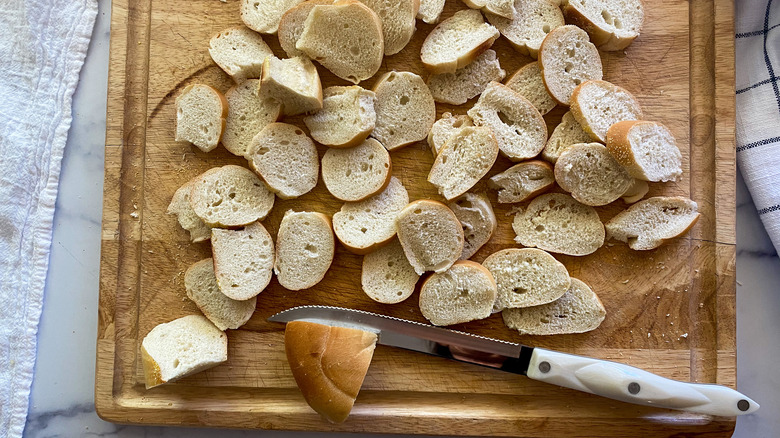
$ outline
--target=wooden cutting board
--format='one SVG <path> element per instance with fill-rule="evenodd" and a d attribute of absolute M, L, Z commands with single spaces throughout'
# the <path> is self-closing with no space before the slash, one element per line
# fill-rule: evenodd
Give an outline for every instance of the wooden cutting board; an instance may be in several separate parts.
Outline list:
<path fill-rule="evenodd" d="M 285 308 L 305 304 L 340 305 L 424 322 L 417 306 L 418 292 L 402 304 L 382 305 L 369 300 L 360 289 L 360 258 L 338 247 L 335 260 L 324 280 L 312 289 L 290 293 L 274 282 L 259 296 L 256 313 L 242 329 L 230 331 L 228 363 L 163 387 L 145 391 L 139 356 L 140 341 L 155 325 L 199 311 L 185 296 L 182 273 L 194 262 L 210 255 L 209 243 L 193 244 L 166 209 L 176 188 L 210 167 L 246 162 L 221 148 L 206 154 L 188 145 L 174 142 L 175 97 L 188 83 L 207 83 L 225 92 L 232 82 L 211 60 L 207 51 L 209 36 L 240 21 L 237 0 L 114 0 L 112 14 L 95 408 L 101 417 L 113 422 L 247 428 L 454 435 L 536 436 L 664 436 L 672 434 L 730 436 L 735 420 L 625 404 L 536 382 L 520 376 L 379 346 L 350 418 L 342 425 L 327 424 L 306 405 L 295 384 L 283 354 L 283 326 L 266 322 L 267 317 Z M 702 217 L 690 233 L 654 251 L 636 252 L 615 241 L 586 257 L 558 256 L 573 276 L 584 280 L 599 294 L 609 314 L 601 326 L 592 333 L 546 337 L 521 336 L 503 326 L 500 315 L 454 327 L 468 332 L 626 363 L 670 378 L 735 386 L 735 192 L 733 3 L 728 0 L 646 0 L 647 20 L 640 38 L 624 52 L 602 53 L 605 77 L 635 93 L 648 119 L 662 122 L 671 129 L 682 148 L 684 176 L 678 183 L 651 184 L 650 195 L 684 195 L 697 201 Z M 433 158 L 426 144 L 420 143 L 392 153 L 394 174 L 403 181 L 412 199 L 439 196 L 425 178 Z M 278 200 L 265 225 L 274 236 L 283 213 L 290 208 L 333 213 L 341 206 L 319 183 L 314 191 L 296 200 Z M 426 75 L 418 57 L 423 38 L 434 27 L 420 22 L 414 39 L 402 53 L 386 58 L 380 73 L 394 68 Z M 498 233 L 473 259 L 480 261 L 498 249 L 513 247 L 512 206 L 496 204 L 494 191 L 488 191 L 499 219 Z M 531 59 L 517 54 L 502 37 L 493 47 L 509 75 Z M 597 210 L 604 221 L 625 207 L 621 201 Z M 565 112 L 560 107 L 545 117 L 551 130 Z M 345 84 L 320 67 L 323 85 Z M 438 112 L 464 113 L 473 101 L 459 109 L 437 104 Z M 444 17 L 464 7 L 460 1 L 449 0 Z M 510 167 L 508 160 L 499 159 L 489 176 Z M 264 37 L 278 55 L 283 56 L 275 37 Z M 303 127 L 299 117 L 288 121 Z M 474 190 L 487 190 L 483 181 Z M 374 78 L 361 85 L 373 86 Z"/>

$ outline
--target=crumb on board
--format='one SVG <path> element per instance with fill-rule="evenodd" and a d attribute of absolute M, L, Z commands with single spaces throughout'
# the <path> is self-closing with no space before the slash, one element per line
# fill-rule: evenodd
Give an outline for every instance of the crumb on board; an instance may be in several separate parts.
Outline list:
<path fill-rule="evenodd" d="M 133 212 L 129 214 L 131 215 L 130 216 L 135 219 L 137 219 L 139 216 L 137 212 Z"/>
<path fill-rule="evenodd" d="M 622 284 L 626 284 L 630 281 L 627 279 L 625 280 L 624 281 L 623 279 Z"/>
<path fill-rule="evenodd" d="M 683 334 L 679 337 L 682 338 L 686 338 L 688 337 L 688 333 L 687 332 Z"/>

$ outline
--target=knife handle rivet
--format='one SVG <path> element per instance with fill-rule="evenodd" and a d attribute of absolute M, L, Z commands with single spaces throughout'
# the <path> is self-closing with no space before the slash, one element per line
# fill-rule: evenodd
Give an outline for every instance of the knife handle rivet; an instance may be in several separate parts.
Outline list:
<path fill-rule="evenodd" d="M 740 411 L 747 411 L 750 407 L 750 403 L 746 400 L 743 399 L 738 401 L 737 406 Z"/>
<path fill-rule="evenodd" d="M 540 362 L 538 367 L 541 372 L 543 373 L 547 373 L 550 371 L 551 367 L 551 365 L 546 361 L 542 361 L 544 362 Z"/>
<path fill-rule="evenodd" d="M 629 382 L 628 389 L 629 393 L 635 395 L 639 392 L 641 388 L 639 384 L 636 382 L 631 382 L 630 384 Z"/>

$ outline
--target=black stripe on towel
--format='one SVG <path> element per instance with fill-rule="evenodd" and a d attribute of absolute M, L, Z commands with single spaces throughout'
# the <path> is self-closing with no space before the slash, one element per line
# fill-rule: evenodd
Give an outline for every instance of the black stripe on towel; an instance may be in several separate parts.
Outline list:
<path fill-rule="evenodd" d="M 772 212 L 774 212 L 780 210 L 780 205 L 774 205 L 774 206 L 763 208 L 759 210 L 758 211 L 759 216 Z"/>

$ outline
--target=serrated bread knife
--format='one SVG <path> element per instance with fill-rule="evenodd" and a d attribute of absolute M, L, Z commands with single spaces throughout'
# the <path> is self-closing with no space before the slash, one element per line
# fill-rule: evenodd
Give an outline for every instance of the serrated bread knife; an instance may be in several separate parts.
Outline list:
<path fill-rule="evenodd" d="M 355 328 L 376 333 L 380 344 L 419 352 L 523 375 L 532 379 L 629 403 L 720 416 L 735 416 L 753 413 L 759 409 L 759 405 L 739 392 L 722 385 L 689 383 L 668 379 L 625 364 L 536 348 L 363 311 L 327 306 L 301 306 L 282 311 L 268 319 L 275 322 L 307 321 L 327 325 Z"/>

